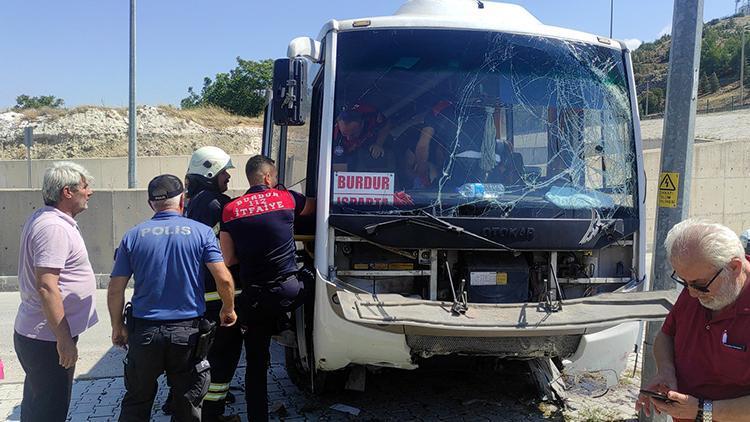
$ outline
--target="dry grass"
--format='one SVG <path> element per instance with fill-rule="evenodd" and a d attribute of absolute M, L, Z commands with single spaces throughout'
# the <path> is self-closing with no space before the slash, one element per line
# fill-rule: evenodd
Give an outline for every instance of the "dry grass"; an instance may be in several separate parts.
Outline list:
<path fill-rule="evenodd" d="M 178 119 L 182 119 L 193 122 L 205 127 L 215 129 L 220 129 L 239 126 L 245 126 L 260 127 L 263 123 L 263 118 L 259 117 L 251 118 L 232 114 L 218 107 L 212 106 L 201 107 L 189 109 L 180 109 L 170 105 L 162 105 L 158 107 L 159 111 L 170 117 Z M 32 109 L 10 110 L 16 111 L 22 114 L 24 120 L 33 122 L 42 118 L 55 119 L 68 115 L 80 113 L 84 113 L 89 110 L 96 109 L 112 110 L 124 117 L 128 117 L 128 109 L 124 107 L 103 107 L 91 105 L 84 105 L 71 108 L 50 108 L 46 107 L 37 109 Z"/>
<path fill-rule="evenodd" d="M 23 119 L 29 121 L 35 121 L 42 117 L 52 117 L 54 118 L 62 116 L 68 113 L 70 111 L 68 109 L 60 108 L 54 108 L 44 107 L 39 109 L 32 108 L 17 110 L 12 110 L 24 115 Z"/>
<path fill-rule="evenodd" d="M 194 122 L 206 127 L 217 128 L 222 128 L 236 126 L 262 126 L 263 119 L 260 117 L 253 118 L 231 114 L 223 109 L 213 106 L 208 106 L 186 109 L 179 109 L 168 105 L 166 106 L 159 106 L 159 109 L 167 115 L 172 117 L 179 118 Z"/>
<path fill-rule="evenodd" d="M 71 109 L 69 114 L 84 113 L 89 110 L 95 109 L 96 110 L 110 110 L 114 111 L 120 115 L 124 117 L 128 116 L 128 107 L 112 107 L 92 105 L 80 105 L 82 106 L 77 106 Z"/>
<path fill-rule="evenodd" d="M 23 115 L 23 119 L 29 121 L 38 121 L 40 118 L 55 119 L 68 115 L 80 113 L 84 113 L 89 110 L 96 109 L 106 109 L 113 110 L 122 116 L 127 117 L 129 109 L 121 107 L 117 108 L 111 107 L 104 107 L 89 105 L 84 105 L 71 108 L 49 108 L 49 107 L 21 109 L 22 110 L 8 109 L 11 111 L 15 111 L 20 113 Z"/>
<path fill-rule="evenodd" d="M 699 96 L 697 106 L 698 110 L 703 110 L 706 106 L 707 100 L 710 108 L 728 107 L 733 104 L 735 107 L 739 106 L 740 88 L 739 81 L 735 81 L 721 87 L 717 92 L 710 94 Z M 748 84 L 745 84 L 744 101 L 746 105 L 750 99 L 748 91 Z M 734 97 L 734 101 L 732 104 L 732 97 Z"/>

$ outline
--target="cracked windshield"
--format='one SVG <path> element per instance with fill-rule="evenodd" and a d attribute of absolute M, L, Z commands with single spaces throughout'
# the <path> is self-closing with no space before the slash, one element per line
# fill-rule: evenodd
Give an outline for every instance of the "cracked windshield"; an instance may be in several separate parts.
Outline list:
<path fill-rule="evenodd" d="M 534 218 L 624 218 L 637 216 L 636 163 L 631 110 L 622 51 L 605 46 L 535 36 L 467 31 L 422 30 L 368 30 L 340 34 L 338 40 L 332 175 L 333 183 L 332 207 L 338 213 L 398 214 L 426 211 L 435 215 Z"/>

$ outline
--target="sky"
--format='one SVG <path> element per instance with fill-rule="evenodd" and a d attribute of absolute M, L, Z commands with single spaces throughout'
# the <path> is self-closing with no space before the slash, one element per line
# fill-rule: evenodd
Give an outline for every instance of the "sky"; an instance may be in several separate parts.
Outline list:
<path fill-rule="evenodd" d="M 270 1 L 248 0 L 139 0 L 137 4 L 137 103 L 153 105 L 168 104 L 178 105 L 191 85 L 199 92 L 204 77 L 228 71 L 236 65 L 236 56 L 250 60 L 284 57 L 290 40 L 298 36 L 316 37 L 324 23 L 331 19 L 345 19 L 392 14 L 405 0 L 280 0 Z M 13 106 L 18 95 L 52 95 L 64 99 L 66 106 L 93 105 L 126 107 L 128 100 L 129 0 L 1 0 L 0 15 L 0 110 Z M 544 23 L 605 36 L 609 35 L 610 0 L 505 0 L 523 6 Z M 670 31 L 673 5 L 672 0 L 614 0 L 613 38 L 624 40 L 633 48 L 641 42 L 651 41 Z M 734 13 L 734 0 L 704 0 L 704 22 Z"/>

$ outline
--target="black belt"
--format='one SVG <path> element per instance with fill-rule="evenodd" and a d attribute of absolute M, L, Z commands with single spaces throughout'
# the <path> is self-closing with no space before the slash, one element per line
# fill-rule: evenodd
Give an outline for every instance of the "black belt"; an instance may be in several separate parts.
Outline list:
<path fill-rule="evenodd" d="M 292 278 L 296 278 L 297 273 L 293 273 L 281 278 L 273 281 L 265 282 L 246 282 L 245 285 L 250 288 L 268 288 L 279 287 L 283 283 L 287 281 Z"/>
<path fill-rule="evenodd" d="M 154 320 L 132 317 L 133 326 L 161 326 L 166 325 L 186 327 L 197 328 L 199 327 L 200 317 L 191 318 L 187 319 L 167 320 Z"/>

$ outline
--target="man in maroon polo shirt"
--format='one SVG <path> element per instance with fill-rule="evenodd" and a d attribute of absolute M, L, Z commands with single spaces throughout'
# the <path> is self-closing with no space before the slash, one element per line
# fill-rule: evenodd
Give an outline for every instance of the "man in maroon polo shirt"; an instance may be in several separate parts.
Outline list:
<path fill-rule="evenodd" d="M 750 297 L 748 278 L 750 267 L 742 243 L 736 234 L 725 226 L 702 220 L 690 219 L 677 224 L 668 233 L 665 243 L 668 258 L 674 270 L 671 278 L 685 287 L 665 321 L 653 347 L 657 370 L 647 389 L 664 393 L 673 402 L 666 402 L 641 393 L 636 404 L 636 411 L 643 409 L 648 416 L 652 411 L 668 414 L 676 421 L 733 421 L 750 419 Z"/>

